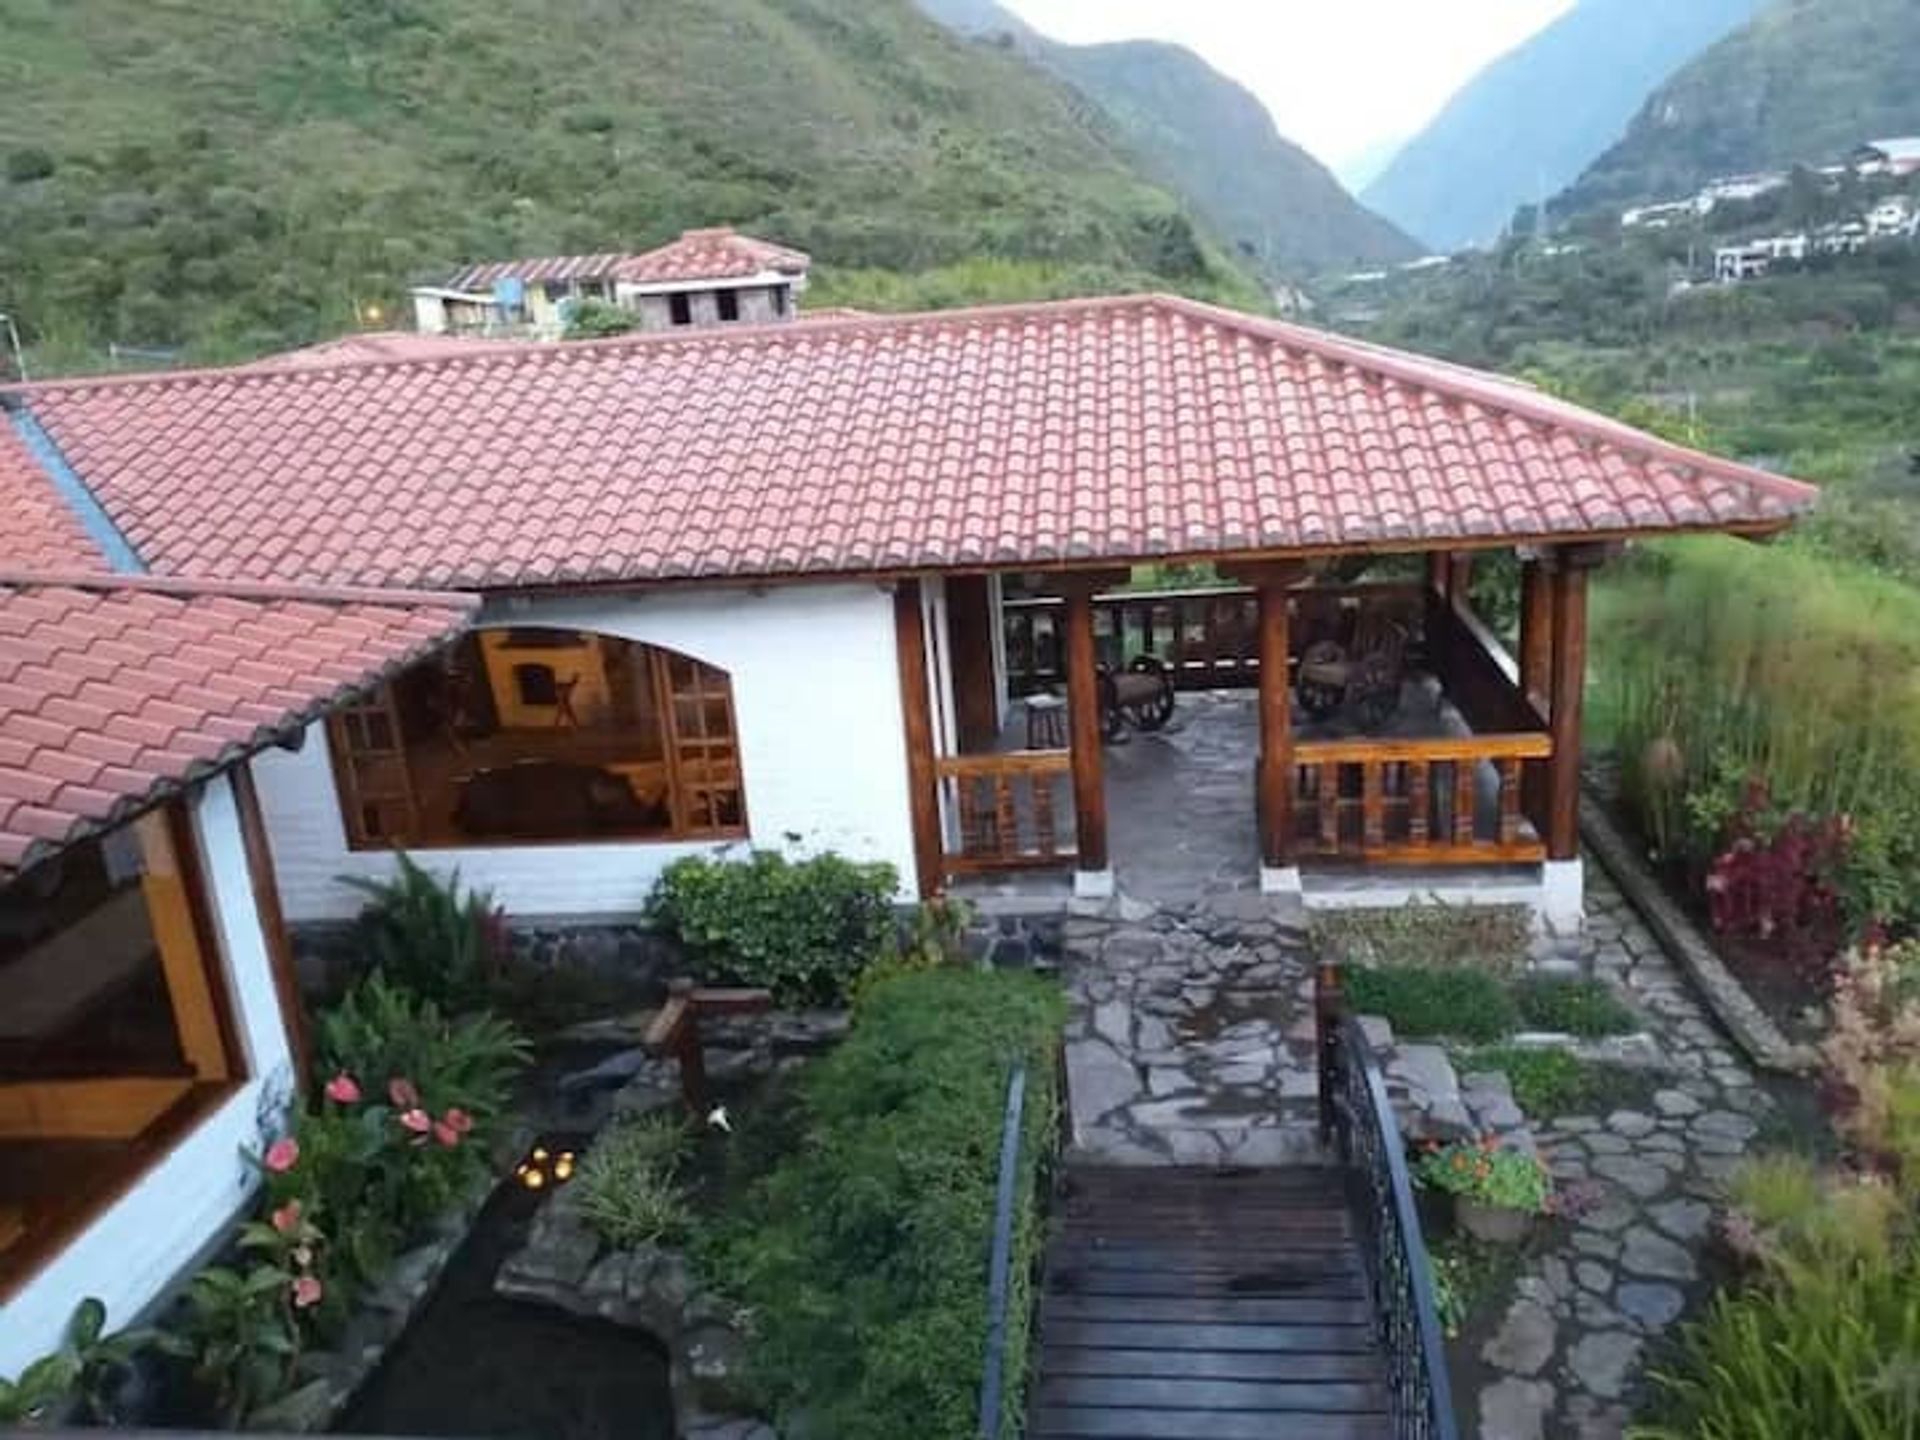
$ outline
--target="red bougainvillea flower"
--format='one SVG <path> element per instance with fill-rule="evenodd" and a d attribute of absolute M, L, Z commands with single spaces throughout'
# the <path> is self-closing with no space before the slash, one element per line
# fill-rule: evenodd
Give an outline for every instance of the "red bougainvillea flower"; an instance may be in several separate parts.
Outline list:
<path fill-rule="evenodd" d="M 465 1135 L 472 1130 L 474 1122 L 469 1113 L 458 1107 L 450 1107 L 442 1117 L 442 1122 L 458 1135 Z"/>
<path fill-rule="evenodd" d="M 398 1118 L 401 1125 L 410 1132 L 423 1135 L 431 1129 L 433 1121 L 424 1110 L 416 1107 L 403 1111 Z"/>
<path fill-rule="evenodd" d="M 303 1274 L 293 1280 L 291 1290 L 293 1303 L 296 1308 L 309 1308 L 319 1303 L 324 1293 L 321 1281 L 313 1275 Z"/>
<path fill-rule="evenodd" d="M 460 1133 L 444 1120 L 433 1121 L 432 1133 L 435 1140 L 443 1147 L 451 1148 L 457 1145 L 461 1138 Z"/>
<path fill-rule="evenodd" d="M 291 1235 L 299 1228 L 302 1215 L 302 1204 L 296 1199 L 290 1201 L 273 1211 L 270 1218 L 272 1228 L 281 1235 Z"/>
<path fill-rule="evenodd" d="M 339 1104 L 354 1104 L 362 1098 L 362 1093 L 356 1081 L 350 1074 L 340 1073 L 327 1082 L 325 1089 L 326 1097 Z"/>
<path fill-rule="evenodd" d="M 395 1107 L 405 1110 L 417 1109 L 420 1104 L 420 1095 L 411 1081 L 403 1077 L 393 1077 L 389 1083 L 388 1090 L 389 1098 Z"/>
<path fill-rule="evenodd" d="M 300 1153 L 298 1143 L 293 1137 L 289 1136 L 274 1141 L 268 1148 L 262 1162 L 268 1171 L 279 1174 L 288 1172 L 297 1164 Z"/>

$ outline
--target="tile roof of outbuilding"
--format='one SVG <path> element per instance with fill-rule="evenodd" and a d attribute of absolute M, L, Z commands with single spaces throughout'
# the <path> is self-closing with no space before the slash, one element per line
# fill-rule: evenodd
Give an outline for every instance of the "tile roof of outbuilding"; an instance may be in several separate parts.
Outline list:
<path fill-rule="evenodd" d="M 462 630 L 476 602 L 472 597 L 188 583 L 114 576 L 0 574 L 0 883 L 97 830 L 120 823 L 168 795 L 288 735 L 337 701 L 419 658 Z"/>
<path fill-rule="evenodd" d="M 241 370 L 44 384 L 16 392 L 150 568 L 159 573 L 343 584 L 500 588 L 557 583 L 888 572 L 1361 548 L 1395 550 L 1713 529 L 1776 529 L 1814 503 L 1812 487 L 1670 444 L 1500 377 L 1171 297 L 1135 297 L 663 334 L 412 362 L 282 372 Z"/>
<path fill-rule="evenodd" d="M 738 279 L 768 273 L 800 275 L 810 267 L 810 257 L 803 252 L 741 234 L 726 226 L 684 231 L 676 240 L 624 260 L 617 269 L 617 279 L 639 284 Z"/>
<path fill-rule="evenodd" d="M 585 255 L 530 257 L 472 264 L 460 270 L 446 282 L 447 288 L 478 293 L 490 292 L 495 283 L 503 279 L 517 279 L 526 283 L 585 280 L 606 281 L 615 277 L 622 265 L 634 258 L 624 251 Z"/>

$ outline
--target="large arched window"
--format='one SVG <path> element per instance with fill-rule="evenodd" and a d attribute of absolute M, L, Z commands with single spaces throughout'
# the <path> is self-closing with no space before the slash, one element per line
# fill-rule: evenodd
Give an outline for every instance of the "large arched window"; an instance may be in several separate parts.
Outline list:
<path fill-rule="evenodd" d="M 347 834 L 354 848 L 462 846 L 620 839 L 721 838 L 745 835 L 746 816 L 730 684 L 725 672 L 679 653 L 598 634 L 539 628 L 482 630 L 331 719 L 330 731 Z"/>

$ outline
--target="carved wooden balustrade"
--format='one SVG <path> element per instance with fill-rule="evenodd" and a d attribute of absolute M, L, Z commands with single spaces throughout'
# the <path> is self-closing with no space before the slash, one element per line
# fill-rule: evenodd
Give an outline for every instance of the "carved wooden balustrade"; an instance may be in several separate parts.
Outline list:
<path fill-rule="evenodd" d="M 948 812 L 947 873 L 958 874 L 1067 865 L 1077 857 L 1073 844 L 1063 842 L 1062 830 L 1071 830 L 1070 808 L 1062 810 L 1071 794 L 1071 758 L 1066 749 L 948 757 L 937 761 L 937 771 Z"/>

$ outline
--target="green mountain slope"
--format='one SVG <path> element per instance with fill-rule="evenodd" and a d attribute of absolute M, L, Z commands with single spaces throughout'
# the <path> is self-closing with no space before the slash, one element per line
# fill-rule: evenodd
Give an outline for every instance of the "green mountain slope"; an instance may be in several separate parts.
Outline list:
<path fill-rule="evenodd" d="M 1209 226 L 1276 279 L 1329 268 L 1393 262 L 1414 257 L 1420 249 L 1412 240 L 1353 199 L 1321 162 L 1279 135 L 1266 108 L 1254 95 L 1181 46 L 1148 41 L 1072 46 L 1045 37 L 990 0 L 920 0 L 926 11 L 962 33 L 1003 38 L 1081 90 L 1110 118 L 1155 179 L 1188 199 Z"/>
<path fill-rule="evenodd" d="M 47 351 L 76 354 L 98 344 L 187 345 L 195 355 L 237 354 L 330 333 L 402 302 L 404 284 L 471 258 L 645 247 L 694 224 L 729 223 L 810 249 L 823 266 L 821 299 L 881 289 L 912 303 L 923 275 L 935 299 L 1151 285 L 1258 301 L 1251 278 L 1215 253 L 1078 95 L 1019 56 L 968 45 L 897 0 L 169 0 L 0 0 L 0 302 Z"/>
<path fill-rule="evenodd" d="M 1518 208 L 1562 188 L 1621 134 L 1654 85 L 1752 15 L 1762 0 L 1581 0 L 1575 8 L 1475 77 L 1361 194 L 1365 203 L 1434 247 L 1451 250 L 1497 237 Z"/>
<path fill-rule="evenodd" d="M 1913 0 L 1775 0 L 1749 24 L 1712 48 L 1654 92 L 1621 141 L 1597 161 L 1557 205 L 1575 211 L 1686 194 L 1713 176 L 1840 159 L 1856 146 L 1871 139 L 1920 133 L 1920 5 Z"/>

